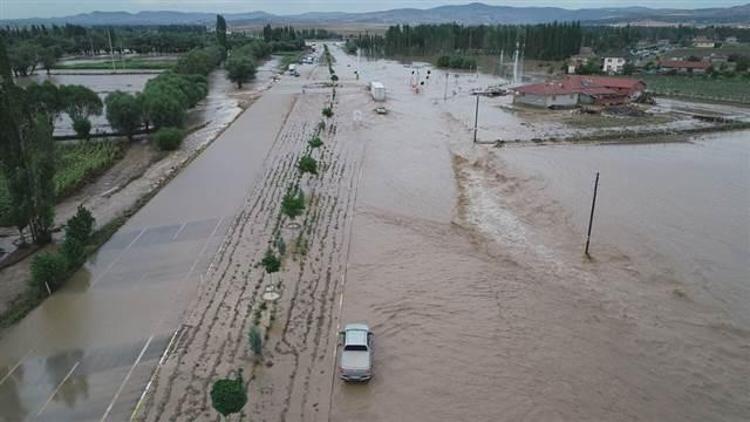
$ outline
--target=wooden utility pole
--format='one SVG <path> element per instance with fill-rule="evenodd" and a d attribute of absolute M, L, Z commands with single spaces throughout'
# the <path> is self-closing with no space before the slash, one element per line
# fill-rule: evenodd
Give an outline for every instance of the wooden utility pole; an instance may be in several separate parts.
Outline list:
<path fill-rule="evenodd" d="M 585 248 L 585 253 L 587 257 L 590 257 L 589 252 L 590 240 L 591 236 L 593 219 L 594 215 L 596 201 L 597 197 L 599 178 L 600 173 L 597 171 L 595 182 L 594 191 L 592 203 L 588 228 L 587 238 Z"/>
<path fill-rule="evenodd" d="M 475 115 L 474 134 L 473 143 L 477 142 L 478 115 L 479 107 L 479 96 L 480 95 L 476 94 L 476 102 Z"/>

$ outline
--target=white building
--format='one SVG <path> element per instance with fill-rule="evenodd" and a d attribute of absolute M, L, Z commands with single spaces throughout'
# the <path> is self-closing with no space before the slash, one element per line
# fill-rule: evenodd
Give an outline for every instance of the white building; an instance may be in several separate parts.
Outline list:
<path fill-rule="evenodd" d="M 618 74 L 623 72 L 626 62 L 625 58 L 621 57 L 605 57 L 603 64 L 603 72 L 610 74 Z"/>

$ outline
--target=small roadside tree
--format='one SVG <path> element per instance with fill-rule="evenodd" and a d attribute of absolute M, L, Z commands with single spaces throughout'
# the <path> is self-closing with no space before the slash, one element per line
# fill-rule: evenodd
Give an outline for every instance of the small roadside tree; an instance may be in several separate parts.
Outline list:
<path fill-rule="evenodd" d="M 224 418 L 231 414 L 240 412 L 247 402 L 247 392 L 242 377 L 242 372 L 240 368 L 236 379 L 221 379 L 214 382 L 210 394 L 213 406 Z"/>
<path fill-rule="evenodd" d="M 308 143 L 308 145 L 313 149 L 321 147 L 323 144 L 323 142 L 319 136 L 314 136 Z"/>
<path fill-rule="evenodd" d="M 301 215 L 304 210 L 305 206 L 304 199 L 304 195 L 302 191 L 298 189 L 290 189 L 285 195 L 282 200 L 282 204 L 281 206 L 283 214 L 292 219 L 296 218 L 297 216 Z"/>
<path fill-rule="evenodd" d="M 249 342 L 252 352 L 258 357 L 262 357 L 262 350 L 263 338 L 260 330 L 257 325 L 253 325 L 250 329 L 248 335 Z"/>
<path fill-rule="evenodd" d="M 298 165 L 299 170 L 302 174 L 309 173 L 314 175 L 318 174 L 317 162 L 314 158 L 309 155 L 305 155 L 299 160 Z"/>

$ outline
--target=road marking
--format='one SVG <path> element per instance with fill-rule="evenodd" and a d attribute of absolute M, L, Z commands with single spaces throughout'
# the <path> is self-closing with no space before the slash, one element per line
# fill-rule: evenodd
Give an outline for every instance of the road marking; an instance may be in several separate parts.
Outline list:
<path fill-rule="evenodd" d="M 119 387 L 113 398 L 110 403 L 100 421 L 105 421 L 109 415 L 118 398 L 132 374 L 135 368 L 142 358 L 145 352 L 153 339 L 154 335 L 151 335 L 147 340 L 135 361 L 132 365 Z"/>
<path fill-rule="evenodd" d="M 184 279 L 188 279 L 192 274 L 195 268 L 208 247 L 211 239 L 215 236 L 216 232 L 223 221 L 225 217 L 221 217 L 212 231 L 210 235 L 206 241 L 205 241 L 203 246 L 201 250 L 196 257 L 188 273 Z"/>
<path fill-rule="evenodd" d="M 148 228 L 143 228 L 139 233 L 126 247 L 118 256 L 104 271 L 104 272 L 94 279 L 91 284 L 92 287 L 98 283 L 121 259 L 125 254 L 145 232 Z"/>
<path fill-rule="evenodd" d="M 2 385 L 12 374 L 26 359 L 33 349 L 31 349 L 12 367 L 11 367 L 7 374 L 1 379 L 0 380 L 0 385 Z"/>
<path fill-rule="evenodd" d="M 185 227 L 187 223 L 183 223 L 181 226 L 172 238 L 172 241 L 175 241 L 181 233 Z"/>
<path fill-rule="evenodd" d="M 174 332 L 158 363 L 151 376 L 138 401 L 130 417 L 130 421 L 134 420 L 157 374 L 160 368 L 163 364 L 167 356 L 178 333 L 182 326 L 179 326 Z"/>
<path fill-rule="evenodd" d="M 75 370 L 79 365 L 81 361 L 77 361 L 63 379 L 58 385 L 50 396 L 39 410 L 36 415 L 37 417 L 41 415 L 50 402 L 57 393 L 62 386 L 69 378 Z"/>

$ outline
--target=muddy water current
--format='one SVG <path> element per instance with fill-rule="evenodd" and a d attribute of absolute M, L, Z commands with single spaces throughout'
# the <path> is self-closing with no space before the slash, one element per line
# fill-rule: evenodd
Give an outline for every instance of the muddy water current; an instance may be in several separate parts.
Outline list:
<path fill-rule="evenodd" d="M 703 137 L 687 143 L 599 146 L 575 146 L 531 148 L 509 148 L 496 154 L 512 171 L 529 174 L 538 190 L 532 195 L 544 195 L 559 206 L 566 223 L 573 227 L 583 243 L 589 214 L 595 172 L 601 171 L 599 194 L 594 224 L 592 253 L 603 247 L 605 256 L 615 248 L 637 261 L 638 269 L 644 279 L 670 278 L 682 288 L 711 300 L 726 312 L 732 321 L 745 327 L 750 326 L 750 245 L 750 144 L 747 131 Z"/>

